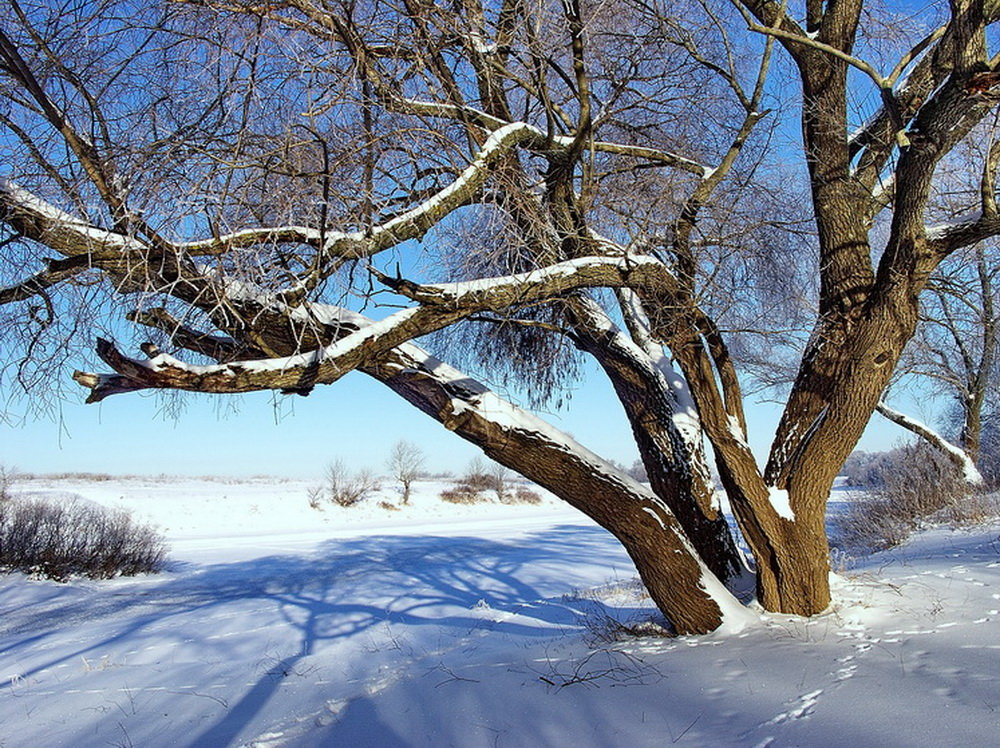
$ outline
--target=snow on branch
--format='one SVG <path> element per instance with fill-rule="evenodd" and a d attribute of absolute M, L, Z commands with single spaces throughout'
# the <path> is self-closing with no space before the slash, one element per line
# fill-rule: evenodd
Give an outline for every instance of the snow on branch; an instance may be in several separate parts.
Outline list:
<path fill-rule="evenodd" d="M 318 247 L 324 260 L 329 258 L 354 259 L 371 256 L 407 240 L 419 238 L 446 215 L 471 201 L 490 175 L 491 166 L 504 154 L 526 141 L 538 137 L 536 129 L 522 123 L 506 124 L 494 131 L 484 144 L 470 165 L 451 183 L 417 206 L 374 227 L 351 232 L 327 231 L 297 226 L 267 227 L 243 230 L 218 237 L 181 244 L 177 247 L 192 255 L 220 254 L 231 249 L 269 243 L 300 243 Z"/>
<path fill-rule="evenodd" d="M 474 159 L 454 181 L 418 205 L 374 227 L 352 232 L 327 231 L 322 235 L 318 230 L 292 226 L 246 230 L 211 239 L 178 245 L 190 254 L 214 254 L 234 248 L 269 242 L 299 242 L 321 247 L 321 260 L 337 259 L 356 259 L 369 257 L 411 239 L 419 239 L 443 218 L 454 210 L 470 203 L 491 175 L 491 169 L 498 159 L 515 148 L 544 140 L 545 136 L 537 128 L 522 122 L 501 124 L 496 118 L 488 118 L 488 125 L 499 125 L 488 138 Z M 430 109 L 459 109 L 448 105 L 426 104 Z M 655 154 L 651 148 L 649 158 Z"/>
<path fill-rule="evenodd" d="M 92 390 L 87 402 L 97 402 L 110 395 L 145 388 L 165 388 L 214 393 L 234 393 L 273 389 L 307 394 L 315 384 L 330 384 L 352 370 L 371 363 L 380 355 L 401 344 L 483 311 L 500 311 L 540 301 L 577 288 L 603 286 L 616 287 L 634 285 L 659 288 L 669 293 L 675 282 L 670 272 L 656 259 L 645 256 L 581 258 L 521 274 L 456 283 L 423 286 L 400 279 L 392 279 L 375 271 L 383 282 L 422 304 L 402 310 L 378 322 L 371 322 L 322 348 L 286 357 L 258 359 L 203 366 L 187 364 L 146 345 L 147 361 L 139 361 L 126 357 L 107 341 L 100 341 L 97 354 L 119 377 L 76 372 L 73 379 Z"/>
<path fill-rule="evenodd" d="M 177 244 L 177 248 L 191 256 L 200 256 L 222 254 L 230 250 L 266 244 L 292 243 L 318 246 L 323 239 L 323 235 L 319 230 L 300 226 L 281 226 L 245 229 L 216 237 Z M 336 241 L 345 235 L 333 232 L 335 235 L 327 235 L 327 241 Z"/>
<path fill-rule="evenodd" d="M 670 294 L 677 292 L 677 282 L 670 270 L 660 261 L 648 255 L 627 254 L 617 257 L 591 256 L 578 258 L 513 275 L 439 284 L 417 284 L 402 278 L 394 278 L 370 268 L 380 281 L 402 295 L 427 305 L 476 306 L 478 311 L 497 310 L 499 303 L 508 306 L 533 302 L 575 289 L 594 287 L 639 287 L 658 290 Z"/>
<path fill-rule="evenodd" d="M 946 457 L 960 469 L 966 481 L 972 485 L 979 485 L 983 483 L 982 476 L 972 459 L 960 448 L 947 440 L 925 424 L 890 407 L 884 402 L 879 402 L 875 409 L 883 416 L 900 426 L 916 434 L 944 453 Z"/>
<path fill-rule="evenodd" d="M 925 228 L 925 235 L 929 243 L 940 255 L 945 256 L 957 250 L 994 236 L 1000 235 L 1000 216 L 994 215 L 987 215 L 980 211 L 975 211 L 962 217 L 946 222 Z"/>
<path fill-rule="evenodd" d="M 98 228 L 56 207 L 10 180 L 0 177 L 0 219 L 17 229 L 23 235 L 46 245 L 67 256 L 84 255 L 99 255 L 106 252 L 116 254 L 126 251 L 145 250 L 147 246 L 136 239 L 114 232 Z"/>

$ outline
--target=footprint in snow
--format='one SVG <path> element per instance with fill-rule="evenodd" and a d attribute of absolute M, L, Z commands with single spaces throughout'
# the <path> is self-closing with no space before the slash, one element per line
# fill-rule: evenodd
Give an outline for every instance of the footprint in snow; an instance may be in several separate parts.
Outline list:
<path fill-rule="evenodd" d="M 741 734 L 740 737 L 744 737 L 754 730 L 766 727 L 779 725 L 794 720 L 804 719 L 810 717 L 814 710 L 818 702 L 819 697 L 824 692 L 823 689 L 818 689 L 804 694 L 797 699 L 797 705 L 793 708 L 779 714 L 767 721 L 760 723 L 756 727 Z"/>

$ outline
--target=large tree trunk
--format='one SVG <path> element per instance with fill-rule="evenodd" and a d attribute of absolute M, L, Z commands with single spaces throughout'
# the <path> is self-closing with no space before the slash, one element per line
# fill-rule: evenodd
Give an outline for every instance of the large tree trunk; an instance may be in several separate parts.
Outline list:
<path fill-rule="evenodd" d="M 739 625 L 739 618 L 749 615 L 701 560 L 674 514 L 658 496 L 532 415 L 504 401 L 479 384 L 408 344 L 392 351 L 380 366 L 363 369 L 458 435 L 482 448 L 489 457 L 534 481 L 591 517 L 622 542 L 653 600 L 679 634 L 707 633 L 727 622 Z"/>
<path fill-rule="evenodd" d="M 837 473 L 860 438 L 876 407 L 907 341 L 912 337 L 917 322 L 917 300 L 914 292 L 902 287 L 869 301 L 855 313 L 835 316 L 820 325 L 806 354 L 782 420 L 763 478 L 771 490 L 772 504 L 787 499 L 787 512 L 795 517 L 788 527 L 767 528 L 774 554 L 759 570 L 767 608 L 805 615 L 817 614 L 829 604 L 828 545 L 824 528 L 827 500 Z"/>
<path fill-rule="evenodd" d="M 597 359 L 608 376 L 629 420 L 635 440 L 653 492 L 667 503 L 700 556 L 716 576 L 724 582 L 741 574 L 744 569 L 741 556 L 725 518 L 717 506 L 704 452 L 688 442 L 679 431 L 674 419 L 679 407 L 694 407 L 693 403 L 678 403 L 663 375 L 646 355 L 614 329 L 588 327 L 580 321 L 577 325 L 578 344 Z M 686 416 L 696 421 L 695 413 Z"/>

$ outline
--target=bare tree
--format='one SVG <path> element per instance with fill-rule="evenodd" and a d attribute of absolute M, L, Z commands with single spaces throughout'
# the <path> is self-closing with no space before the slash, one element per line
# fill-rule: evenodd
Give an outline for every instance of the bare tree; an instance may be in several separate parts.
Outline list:
<path fill-rule="evenodd" d="M 947 455 L 975 482 L 981 481 L 977 464 L 980 459 L 984 416 L 995 408 L 995 392 L 998 381 L 997 347 L 1000 328 L 1000 311 L 997 307 L 997 275 L 1000 271 L 995 262 L 997 248 L 991 243 L 980 243 L 968 249 L 964 261 L 943 266 L 929 281 L 921 309 L 922 325 L 907 350 L 900 372 L 904 376 L 917 377 L 954 403 L 959 413 L 956 444 L 911 418 L 906 417 L 881 403 L 878 411 L 891 420 L 924 438 Z"/>
<path fill-rule="evenodd" d="M 64 341 L 90 341 L 109 373 L 76 372 L 91 400 L 149 388 L 231 393 L 268 389 L 303 395 L 356 369 L 373 377 L 497 461 L 579 508 L 624 543 L 653 599 L 679 632 L 709 632 L 741 609 L 722 583 L 742 570 L 739 555 L 716 500 L 702 440 L 707 436 L 731 505 L 755 559 L 758 599 L 768 609 L 811 616 L 830 603 L 824 510 L 833 478 L 860 437 L 918 324 L 920 296 L 940 262 L 1000 231 L 995 195 L 996 148 L 988 150 L 975 183 L 961 185 L 978 209 L 943 224 L 927 226 L 938 164 L 966 137 L 984 135 L 999 78 L 985 31 L 1000 12 L 995 3 L 954 0 L 907 28 L 854 0 L 839 3 L 693 2 L 433 3 L 204 0 L 136 7 L 106 0 L 58 10 L 16 3 L 0 27 L 1 125 L 13 178 L 0 182 L 7 323 L 21 342 L 11 361 L 26 371 L 66 360 Z M 772 219 L 790 180 L 770 156 L 770 138 L 786 105 L 801 99 L 802 152 L 815 228 L 809 263 L 819 274 L 814 318 L 766 465 L 761 471 L 747 444 L 741 380 L 728 342 L 749 310 L 775 333 L 787 323 L 747 288 L 795 267 L 804 247 L 800 229 Z M 413 340 L 446 329 L 477 351 L 459 357 L 483 367 L 484 377 L 523 382 L 539 401 L 558 397 L 581 354 L 597 360 L 621 401 L 650 481 L 646 487 L 480 382 L 428 354 Z M 133 359 L 107 338 L 126 336 L 121 316 L 156 337 Z M 798 91 L 768 80 L 772 66 L 788 64 Z"/>
<path fill-rule="evenodd" d="M 309 490 L 309 502 L 311 507 L 320 509 L 322 501 L 326 500 L 345 508 L 353 506 L 363 501 L 381 488 L 380 482 L 373 472 L 365 468 L 351 471 L 343 460 L 337 459 L 327 465 L 322 483 Z"/>
<path fill-rule="evenodd" d="M 399 440 L 393 446 L 387 464 L 388 469 L 394 478 L 399 481 L 403 488 L 402 499 L 403 504 L 409 504 L 412 484 L 420 475 L 425 463 L 425 457 L 419 446 L 405 440 Z"/>
<path fill-rule="evenodd" d="M 511 484 L 512 474 L 510 470 L 503 465 L 494 461 L 490 461 L 485 467 L 483 475 L 487 480 L 490 488 L 495 494 L 497 500 L 501 503 L 509 503 L 511 496 L 515 493 Z"/>

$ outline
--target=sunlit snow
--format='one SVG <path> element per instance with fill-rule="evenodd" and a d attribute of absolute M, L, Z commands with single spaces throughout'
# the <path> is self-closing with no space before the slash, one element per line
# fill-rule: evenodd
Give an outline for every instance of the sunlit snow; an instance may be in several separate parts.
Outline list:
<path fill-rule="evenodd" d="M 61 583 L 0 576 L 0 744 L 14 746 L 420 746 L 590 746 L 988 745 L 995 737 L 1000 659 L 996 622 L 1000 616 L 1000 565 L 996 527 L 961 532 L 939 529 L 924 533 L 904 547 L 861 562 L 834 578 L 834 603 L 828 612 L 809 620 L 742 609 L 727 612 L 727 629 L 705 637 L 609 639 L 611 619 L 638 625 L 655 614 L 620 543 L 581 515 L 548 497 L 539 506 L 447 505 L 437 497 L 445 482 L 418 482 L 411 506 L 387 510 L 379 502 L 399 505 L 399 488 L 387 480 L 379 494 L 354 509 L 308 507 L 308 481 L 142 478 L 95 481 L 72 479 L 22 481 L 18 495 L 85 498 L 108 506 L 121 506 L 160 526 L 172 545 L 170 569 L 157 577 Z"/>

